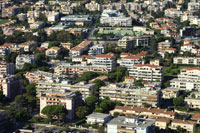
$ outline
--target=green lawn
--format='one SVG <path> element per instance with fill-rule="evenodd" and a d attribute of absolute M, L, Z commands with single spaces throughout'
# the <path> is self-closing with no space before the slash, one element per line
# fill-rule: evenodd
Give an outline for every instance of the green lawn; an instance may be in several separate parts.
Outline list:
<path fill-rule="evenodd" d="M 3 24 L 7 23 L 11 20 L 6 19 L 2 19 L 1 21 L 0 19 L 0 25 Z"/>

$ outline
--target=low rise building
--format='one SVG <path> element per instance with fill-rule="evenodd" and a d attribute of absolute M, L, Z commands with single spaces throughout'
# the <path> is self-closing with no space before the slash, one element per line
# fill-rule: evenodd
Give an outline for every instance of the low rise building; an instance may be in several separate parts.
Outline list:
<path fill-rule="evenodd" d="M 84 22 L 88 22 L 92 21 L 92 18 L 88 15 L 66 15 L 68 16 L 61 17 L 61 21 L 68 22 L 81 22 L 79 21 Z"/>
<path fill-rule="evenodd" d="M 196 122 L 187 120 L 181 120 L 176 119 L 172 120 L 171 124 L 171 128 L 175 130 L 178 128 L 176 127 L 180 127 L 184 129 L 188 132 L 194 132 L 195 126 L 196 126 Z"/>
<path fill-rule="evenodd" d="M 159 128 L 159 129 L 163 129 L 163 130 L 167 129 L 170 123 L 170 119 L 162 118 L 158 118 L 157 120 L 156 118 L 155 126 Z"/>
<path fill-rule="evenodd" d="M 33 23 L 31 25 L 30 23 L 30 28 L 33 29 L 40 29 L 45 27 L 45 23 L 42 21 L 38 21 Z"/>
<path fill-rule="evenodd" d="M 125 105 L 133 106 L 142 107 L 146 104 L 153 106 L 151 107 L 156 107 L 158 106 L 160 102 L 160 98 L 161 94 L 160 88 L 150 87 L 138 87 L 133 84 L 109 84 L 109 85 L 101 87 L 99 90 L 100 96 L 103 100 L 105 97 L 109 97 L 111 100 L 120 102 L 124 104 Z"/>
<path fill-rule="evenodd" d="M 107 133 L 116 133 L 120 132 L 135 133 L 146 133 L 150 132 L 150 129 L 153 128 L 154 124 L 155 124 L 155 120 L 147 119 L 143 119 L 135 117 L 131 116 L 133 117 L 118 116 L 118 117 L 113 119 L 108 123 L 107 124 Z"/>
<path fill-rule="evenodd" d="M 16 69 L 23 69 L 25 63 L 35 63 L 35 59 L 34 55 L 29 55 L 21 54 L 23 55 L 18 55 L 16 58 L 16 65 L 15 63 Z"/>
<path fill-rule="evenodd" d="M 61 49 L 60 48 L 55 46 L 56 47 L 52 47 L 46 50 L 45 52 L 46 56 L 53 58 L 57 57 L 61 51 Z"/>
<path fill-rule="evenodd" d="M 116 65 L 116 62 L 114 58 L 114 54 L 112 53 L 108 53 L 106 54 L 102 54 L 95 56 L 93 60 L 92 61 L 92 65 L 95 66 L 101 66 L 99 67 L 104 66 L 105 66 L 110 73 Z"/>
<path fill-rule="evenodd" d="M 4 95 L 10 99 L 14 100 L 12 99 L 14 99 L 16 95 L 18 95 L 22 93 L 22 80 L 17 78 L 17 76 L 13 75 L 9 75 L 1 74 L 0 77 L 0 90 L 2 90 Z"/>
<path fill-rule="evenodd" d="M 75 117 L 75 112 L 77 107 L 81 105 L 81 95 L 79 93 L 75 92 L 67 92 L 63 93 L 59 92 L 48 92 L 48 93 L 41 95 L 40 100 L 40 115 L 44 116 L 43 115 L 42 112 L 43 108 L 49 105 L 61 105 L 65 107 L 67 111 L 67 113 L 66 118 L 71 120 L 72 119 Z"/>
<path fill-rule="evenodd" d="M 135 77 L 137 80 L 141 79 L 145 81 L 157 81 L 161 82 L 163 79 L 163 68 L 164 67 L 160 66 L 145 64 L 137 64 L 135 65 L 131 68 L 129 72 L 129 76 Z"/>
<path fill-rule="evenodd" d="M 199 108 L 200 110 L 200 96 L 199 91 L 195 91 L 197 92 L 193 92 L 189 95 L 191 96 L 185 97 L 185 99 L 184 100 L 187 105 L 191 108 Z"/>
<path fill-rule="evenodd" d="M 2 17 L 6 17 L 11 18 L 11 17 L 16 15 L 18 12 L 20 8 L 17 6 L 11 6 L 7 8 L 4 8 L 2 11 Z"/>
<path fill-rule="evenodd" d="M 176 113 L 172 111 L 168 111 L 165 109 L 149 108 L 134 107 L 128 106 L 116 106 L 115 109 L 110 111 L 110 112 L 113 116 L 115 112 L 119 112 L 117 113 L 127 115 L 132 115 L 145 116 L 151 118 L 165 118 L 174 119 L 176 115 Z"/>
<path fill-rule="evenodd" d="M 31 48 L 33 51 L 33 48 L 35 48 L 39 45 L 34 41 L 27 41 L 29 42 L 22 43 L 18 45 L 20 47 L 18 48 L 23 48 L 23 51 L 26 52 L 30 52 Z"/>
<path fill-rule="evenodd" d="M 82 42 L 76 46 L 70 49 L 70 54 L 69 52 L 70 56 L 79 56 L 83 54 L 83 52 L 89 50 L 89 49 L 93 44 L 91 41 L 87 40 L 86 40 Z"/>
<path fill-rule="evenodd" d="M 179 56 L 173 58 L 173 63 L 175 64 L 179 64 L 192 65 L 200 65 L 200 57 L 177 57 Z"/>
<path fill-rule="evenodd" d="M 86 120 L 88 124 L 94 124 L 103 125 L 110 121 L 112 118 L 113 117 L 109 114 L 97 113 L 93 112 L 93 113 L 85 117 L 87 117 L 87 120 Z"/>
<path fill-rule="evenodd" d="M 161 50 L 165 50 L 171 47 L 172 45 L 170 41 L 168 40 L 163 41 L 165 42 L 159 42 L 158 45 L 158 50 L 160 51 Z"/>
<path fill-rule="evenodd" d="M 166 89 L 162 89 L 162 98 L 164 99 L 168 99 L 177 98 L 179 96 L 180 90 L 176 88 L 164 88 Z"/>
<path fill-rule="evenodd" d="M 102 9 L 102 5 L 94 1 L 90 1 L 92 2 L 85 4 L 85 8 L 89 10 L 90 11 L 101 11 Z"/>
<path fill-rule="evenodd" d="M 59 12 L 49 12 L 47 16 L 48 21 L 50 22 L 54 22 L 58 20 L 59 18 Z"/>

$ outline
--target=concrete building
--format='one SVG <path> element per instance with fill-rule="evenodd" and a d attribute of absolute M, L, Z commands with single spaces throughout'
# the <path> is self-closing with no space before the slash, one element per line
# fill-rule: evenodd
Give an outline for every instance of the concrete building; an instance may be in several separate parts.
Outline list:
<path fill-rule="evenodd" d="M 66 22 L 76 22 L 80 21 L 84 22 L 88 22 L 92 21 L 92 18 L 88 15 L 66 15 L 68 16 L 61 17 L 61 21 Z"/>
<path fill-rule="evenodd" d="M 29 55 L 21 54 L 23 55 L 18 55 L 16 58 L 16 65 L 15 63 L 16 69 L 23 69 L 25 63 L 35 63 L 35 59 L 34 55 Z"/>
<path fill-rule="evenodd" d="M 114 133 L 123 132 L 132 133 L 130 132 L 135 133 L 148 133 L 150 132 L 150 128 L 152 128 L 154 126 L 155 122 L 155 120 L 147 119 L 143 119 L 131 116 L 127 117 L 123 116 L 118 116 L 118 117 L 113 119 L 108 123 L 107 124 L 107 133 Z"/>
<path fill-rule="evenodd" d="M 25 21 L 29 18 L 27 18 L 27 14 L 23 13 L 21 13 L 17 15 L 18 19 L 21 21 Z"/>
<path fill-rule="evenodd" d="M 200 57 L 174 57 L 173 59 L 173 63 L 176 64 L 180 64 L 191 65 L 195 65 L 199 66 L 200 64 Z"/>
<path fill-rule="evenodd" d="M 176 113 L 172 111 L 168 111 L 165 109 L 149 108 L 132 107 L 130 106 L 116 106 L 115 109 L 110 111 L 110 112 L 113 116 L 115 112 L 118 112 L 119 114 L 126 115 L 130 115 L 145 116 L 151 118 L 165 118 L 174 119 L 176 115 Z"/>
<path fill-rule="evenodd" d="M 186 96 L 184 100 L 187 105 L 191 108 L 199 108 L 200 110 L 200 95 L 199 91 L 194 91 L 196 92 L 192 92 L 187 98 Z"/>
<path fill-rule="evenodd" d="M 70 56 L 79 56 L 83 54 L 83 52 L 89 50 L 89 48 L 94 44 L 92 42 L 88 40 L 85 40 L 78 45 L 70 49 L 70 54 L 69 52 Z"/>
<path fill-rule="evenodd" d="M 50 22 L 54 22 L 58 20 L 59 18 L 59 12 L 49 12 L 47 16 L 48 21 Z"/>
<path fill-rule="evenodd" d="M 3 61 L 0 61 L 0 74 L 4 74 L 13 75 L 14 73 L 14 63 L 7 63 Z"/>
<path fill-rule="evenodd" d="M 92 61 L 92 65 L 95 66 L 101 66 L 99 67 L 104 66 L 109 70 L 107 71 L 111 72 L 116 65 L 116 62 L 114 58 L 114 54 L 112 53 L 108 53 L 106 54 L 102 54 L 95 56 L 93 60 Z"/>
<path fill-rule="evenodd" d="M 51 80 L 49 79 L 56 80 L 62 80 L 67 79 L 68 76 L 67 75 L 63 75 L 52 73 L 41 71 L 35 71 L 31 72 L 26 72 L 26 74 L 24 74 L 25 78 L 31 83 L 36 83 L 42 80 Z"/>
<path fill-rule="evenodd" d="M 160 88 L 150 87 L 138 87 L 133 84 L 109 84 L 109 85 L 101 87 L 99 91 L 100 92 L 100 96 L 103 100 L 105 97 L 109 97 L 109 98 L 114 101 L 118 101 L 124 104 L 124 105 L 133 106 L 142 107 L 146 104 L 148 104 L 152 106 L 152 107 L 156 107 L 159 105 L 161 93 Z"/>
<path fill-rule="evenodd" d="M 60 48 L 55 46 L 56 47 L 52 47 L 46 50 L 45 52 L 46 56 L 53 58 L 56 58 L 59 54 L 61 51 L 61 49 Z"/>
<path fill-rule="evenodd" d="M 131 17 L 125 17 L 123 14 L 116 10 L 104 10 L 101 16 L 100 21 L 101 24 L 108 24 L 110 26 L 118 26 L 116 25 L 123 26 L 132 26 L 132 21 Z"/>
<path fill-rule="evenodd" d="M 102 5 L 94 1 L 90 1 L 92 2 L 85 4 L 85 8 L 89 10 L 90 11 L 101 11 L 102 9 Z"/>
<path fill-rule="evenodd" d="M 194 90 L 199 90 L 200 86 L 200 68 L 191 68 L 187 67 L 189 68 L 183 68 L 180 70 L 180 74 L 178 74 L 178 78 L 173 78 L 175 79 L 170 80 L 170 85 L 172 88 L 176 88 L 181 90 L 185 90 L 189 91 Z"/>
<path fill-rule="evenodd" d="M 145 81 L 157 81 L 161 82 L 163 79 L 163 68 L 164 67 L 160 66 L 145 64 L 137 64 L 135 65 L 131 68 L 129 72 L 129 76 L 135 77 L 137 80 L 141 79 Z"/>
<path fill-rule="evenodd" d="M 108 73 L 109 71 L 106 66 L 95 66 L 87 65 L 89 66 L 83 65 L 76 65 L 66 64 L 62 64 L 60 65 L 59 65 L 55 67 L 54 68 L 54 72 L 57 74 L 67 74 L 72 75 L 76 74 L 81 75 L 85 72 L 89 71 L 96 72 L 104 73 Z"/>
<path fill-rule="evenodd" d="M 103 125 L 110 121 L 112 118 L 113 117 L 109 114 L 106 114 L 93 112 L 93 113 L 85 117 L 88 119 L 86 120 L 88 124 L 94 124 Z"/>
<path fill-rule="evenodd" d="M 35 22 L 31 24 L 30 23 L 30 28 L 33 29 L 41 29 L 45 27 L 45 23 L 42 21 L 39 21 Z"/>
<path fill-rule="evenodd" d="M 75 116 L 75 112 L 77 107 L 81 105 L 81 101 L 82 99 L 80 94 L 76 92 L 67 92 L 63 93 L 59 92 L 48 92 L 48 93 L 41 95 L 40 100 L 40 115 L 44 116 L 43 115 L 41 112 L 42 112 L 43 108 L 49 105 L 61 105 L 65 107 L 68 113 L 67 112 L 66 118 L 72 120 Z"/>
<path fill-rule="evenodd" d="M 164 99 L 168 99 L 177 98 L 179 95 L 180 90 L 176 88 L 166 88 L 161 90 L 162 92 L 162 98 Z"/>
<path fill-rule="evenodd" d="M 18 95 L 22 93 L 22 80 L 18 79 L 17 76 L 13 75 L 9 75 L 1 74 L 0 77 L 0 90 L 3 90 L 3 94 L 7 97 L 13 100 L 14 99 L 16 95 Z"/>
<path fill-rule="evenodd" d="M 167 129 L 170 122 L 170 119 L 162 118 L 157 118 L 155 124 L 155 126 L 159 128 L 159 129 L 163 129 L 163 130 Z"/>
<path fill-rule="evenodd" d="M 95 44 L 97 45 L 93 45 L 92 48 L 91 46 L 88 52 L 88 55 L 91 56 L 96 56 L 100 54 L 104 54 L 104 52 L 105 46 L 102 44 Z"/>
<path fill-rule="evenodd" d="M 182 13 L 182 11 L 180 10 L 178 10 L 174 8 L 167 8 L 169 9 L 165 9 L 164 13 L 165 11 L 165 16 L 173 18 L 180 17 Z"/>
<path fill-rule="evenodd" d="M 126 56 L 126 57 L 118 59 L 117 62 L 121 67 L 125 67 L 130 70 L 133 66 L 133 65 L 138 64 L 142 64 L 142 60 L 140 56 Z"/>
<path fill-rule="evenodd" d="M 37 97 L 39 97 L 44 94 L 45 94 L 50 91 L 59 91 L 63 92 L 64 91 L 79 91 L 82 95 L 83 100 L 94 93 L 95 84 L 93 83 L 80 82 L 75 84 L 70 83 L 68 80 L 42 80 L 37 83 L 37 90 L 36 88 L 37 93 Z"/>
<path fill-rule="evenodd" d="M 34 49 L 32 48 L 35 48 L 39 45 L 34 41 L 28 41 L 23 43 L 22 43 L 18 45 L 20 47 L 18 48 L 23 48 L 23 51 L 26 52 L 31 52 L 29 51 Z"/>
<path fill-rule="evenodd" d="M 167 50 L 168 48 L 172 47 L 172 45 L 170 41 L 168 40 L 163 41 L 165 42 L 159 42 L 158 45 L 158 51 L 163 50 Z"/>
<path fill-rule="evenodd" d="M 18 13 L 19 7 L 17 6 L 11 6 L 7 8 L 4 8 L 2 11 L 2 17 L 6 17 L 11 18 L 11 17 L 16 15 Z"/>
<path fill-rule="evenodd" d="M 196 122 L 187 120 L 182 120 L 174 119 L 173 121 L 172 119 L 171 125 L 171 129 L 172 129 L 176 130 L 178 126 L 179 127 L 180 127 L 184 129 L 188 132 L 189 132 L 193 133 L 196 125 Z"/>

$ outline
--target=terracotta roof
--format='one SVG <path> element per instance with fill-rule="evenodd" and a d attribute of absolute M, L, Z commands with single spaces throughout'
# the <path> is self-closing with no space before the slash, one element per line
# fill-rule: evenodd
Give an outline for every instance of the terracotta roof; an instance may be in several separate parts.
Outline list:
<path fill-rule="evenodd" d="M 157 117 L 156 122 L 166 122 L 166 123 L 170 122 L 170 119 L 162 118 L 158 118 Z"/>
<path fill-rule="evenodd" d="M 184 44 L 184 46 L 195 46 L 192 44 Z"/>
<path fill-rule="evenodd" d="M 96 58 L 113 58 L 114 56 L 114 54 L 112 53 L 109 53 L 105 54 L 101 54 L 96 56 Z"/>
<path fill-rule="evenodd" d="M 192 116 L 192 120 L 199 120 L 200 118 L 200 114 L 196 114 Z"/>
<path fill-rule="evenodd" d="M 130 76 L 126 76 L 125 79 L 136 79 L 134 77 Z"/>
<path fill-rule="evenodd" d="M 200 68 L 195 67 L 191 68 L 193 67 L 186 67 L 182 69 L 189 70 L 200 70 Z"/>
<path fill-rule="evenodd" d="M 130 53 L 123 53 L 123 52 L 119 55 L 133 55 Z"/>
<path fill-rule="evenodd" d="M 163 68 L 163 66 L 154 65 L 146 64 L 137 64 L 134 66 L 139 67 L 145 67 L 158 68 Z"/>
<path fill-rule="evenodd" d="M 137 60 L 141 59 L 141 56 L 125 56 L 127 57 L 123 57 L 123 59 L 137 59 Z"/>
<path fill-rule="evenodd" d="M 191 125 L 196 124 L 196 122 L 187 120 L 183 120 L 176 119 L 172 120 L 173 123 L 177 123 L 186 124 L 193 124 Z"/>
<path fill-rule="evenodd" d="M 47 50 L 60 50 L 60 48 L 58 47 L 52 47 Z"/>
<path fill-rule="evenodd" d="M 83 41 L 78 45 L 70 49 L 71 50 L 79 51 L 84 48 L 88 46 L 91 42 L 90 40 L 87 40 Z"/>
<path fill-rule="evenodd" d="M 137 107 L 123 106 L 116 106 L 115 109 L 122 110 L 127 110 L 125 111 L 130 110 L 138 112 L 144 112 L 142 113 L 147 112 L 157 113 L 158 115 L 158 113 L 162 114 L 175 115 L 175 112 L 169 111 L 167 111 L 164 109 L 148 108 L 143 108 Z"/>

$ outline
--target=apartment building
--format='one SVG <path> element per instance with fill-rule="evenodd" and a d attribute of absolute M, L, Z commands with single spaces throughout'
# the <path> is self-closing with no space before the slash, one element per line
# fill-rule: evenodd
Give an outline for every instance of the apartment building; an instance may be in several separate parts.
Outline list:
<path fill-rule="evenodd" d="M 13 75 L 9 75 L 1 74 L 0 77 L 0 90 L 3 90 L 3 94 L 7 97 L 13 100 L 14 99 L 16 95 L 18 95 L 22 93 L 22 80 L 17 78 L 17 76 Z"/>
<path fill-rule="evenodd" d="M 45 52 L 46 56 L 53 58 L 56 58 L 59 54 L 61 51 L 61 49 L 60 48 L 55 46 L 56 47 L 52 47 L 46 50 Z"/>
<path fill-rule="evenodd" d="M 16 15 L 18 13 L 19 7 L 17 6 L 10 6 L 10 7 L 2 9 L 2 17 L 6 17 L 11 18 L 11 17 Z"/>
<path fill-rule="evenodd" d="M 148 47 L 149 45 L 151 36 L 149 35 L 140 35 L 136 36 L 126 36 L 122 37 L 119 41 L 118 39 L 118 45 L 119 47 L 127 49 L 127 48 L 142 47 Z"/>
<path fill-rule="evenodd" d="M 173 60 L 174 65 L 175 64 L 179 64 L 192 65 L 200 65 L 200 57 L 174 57 Z"/>
<path fill-rule="evenodd" d="M 53 80 L 59 80 L 57 81 L 67 79 L 68 76 L 67 75 L 63 75 L 52 73 L 41 71 L 34 71 L 32 72 L 26 72 L 26 74 L 24 74 L 25 78 L 31 83 L 36 83 L 40 81 L 41 80 L 48 80 L 53 79 L 51 80 L 55 79 Z"/>
<path fill-rule="evenodd" d="M 142 60 L 140 56 L 127 56 L 122 58 L 121 58 L 117 60 L 117 62 L 120 66 L 125 67 L 129 70 L 134 66 L 132 65 L 138 64 L 142 64 Z"/>
<path fill-rule="evenodd" d="M 165 16 L 173 18 L 180 17 L 182 13 L 182 11 L 180 10 L 178 10 L 174 8 L 168 8 L 170 9 L 165 9 Z"/>
<path fill-rule="evenodd" d="M 104 73 L 108 73 L 109 71 L 106 66 L 95 66 L 87 65 L 89 66 L 85 65 L 78 65 L 66 64 L 62 64 L 60 65 L 59 65 L 55 67 L 54 68 L 54 72 L 57 74 L 67 74 L 72 75 L 76 74 L 81 75 L 85 72 L 89 71 L 96 72 Z"/>
<path fill-rule="evenodd" d="M 59 18 L 59 12 L 49 12 L 47 16 L 47 20 L 50 22 L 54 22 L 58 20 Z"/>
<path fill-rule="evenodd" d="M 131 68 L 129 72 L 129 76 L 135 77 L 137 80 L 142 79 L 144 81 L 157 81 L 161 82 L 163 79 L 163 68 L 164 67 L 160 66 L 145 64 L 137 64 L 135 65 Z"/>
<path fill-rule="evenodd" d="M 113 119 L 108 123 L 107 124 L 107 133 L 116 133 L 120 132 L 133 133 L 148 133 L 150 132 L 150 128 L 152 128 L 154 126 L 155 122 L 155 120 L 147 119 L 138 118 L 133 116 L 131 117 L 130 115 L 129 117 L 123 116 L 118 116 L 118 117 Z"/>
<path fill-rule="evenodd" d="M 178 74 L 178 78 L 173 78 L 175 79 L 170 80 L 170 86 L 173 88 L 177 88 L 181 90 L 198 90 L 200 87 L 200 68 L 191 68 L 187 67 L 189 68 L 183 68 L 180 70 L 180 74 Z"/>
<path fill-rule="evenodd" d="M 23 48 L 23 51 L 26 52 L 30 52 L 31 48 L 33 51 L 33 48 L 35 48 L 39 45 L 34 41 L 27 41 L 29 42 L 22 43 L 18 45 L 20 47 L 18 48 Z"/>
<path fill-rule="evenodd" d="M 0 61 L 0 74 L 6 74 L 13 75 L 14 73 L 14 63 L 7 63 L 4 61 Z"/>
<path fill-rule="evenodd" d="M 99 67 L 104 66 L 109 70 L 107 71 L 111 72 L 116 65 L 116 62 L 114 58 L 114 54 L 112 53 L 108 53 L 106 54 L 102 54 L 95 56 L 93 60 L 92 61 L 92 65 L 95 66 L 101 66 Z"/>
<path fill-rule="evenodd" d="M 60 91 L 62 92 L 66 90 L 67 91 L 79 91 L 82 95 L 83 100 L 94 93 L 95 84 L 93 83 L 80 82 L 75 84 L 70 83 L 68 80 L 57 81 L 55 80 L 42 80 L 37 83 L 37 90 L 36 88 L 37 93 L 37 97 L 39 97 L 44 94 L 50 91 Z"/>
<path fill-rule="evenodd" d="M 61 21 L 68 22 L 81 22 L 79 21 L 84 22 L 88 22 L 92 21 L 92 18 L 88 15 L 66 15 L 68 16 L 61 17 Z"/>
<path fill-rule="evenodd" d="M 165 50 L 171 47 L 172 45 L 170 41 L 168 40 L 163 41 L 165 42 L 159 42 L 158 45 L 158 51 L 163 50 Z"/>
<path fill-rule="evenodd" d="M 45 23 L 42 21 L 37 21 L 35 22 L 31 24 L 30 23 L 30 28 L 33 29 L 41 29 L 45 27 Z"/>
<path fill-rule="evenodd" d="M 200 95 L 199 91 L 194 91 L 196 92 L 192 92 L 187 98 L 186 96 L 184 100 L 187 105 L 191 108 L 200 108 Z"/>
<path fill-rule="evenodd" d="M 72 56 L 79 56 L 83 54 L 83 52 L 89 50 L 89 48 L 94 44 L 92 42 L 88 40 L 85 40 L 78 45 L 70 49 L 70 51 L 69 55 Z"/>
<path fill-rule="evenodd" d="M 165 118 L 174 119 L 176 114 L 176 113 L 171 111 L 167 111 L 166 109 L 148 108 L 133 107 L 129 106 L 116 106 L 115 109 L 110 111 L 110 112 L 113 116 L 115 112 L 118 112 L 119 114 L 130 115 L 145 116 L 151 118 Z"/>
<path fill-rule="evenodd" d="M 88 52 L 88 55 L 91 56 L 96 56 L 100 54 L 104 54 L 104 52 L 105 46 L 102 44 L 95 44 L 97 45 L 93 45 L 92 48 L 91 46 Z"/>
<path fill-rule="evenodd" d="M 27 63 L 35 63 L 35 59 L 34 55 L 29 55 L 21 54 L 23 55 L 18 55 L 16 58 L 16 65 L 15 63 L 16 69 L 23 69 L 24 64 Z"/>
<path fill-rule="evenodd" d="M 170 122 L 170 119 L 162 118 L 157 118 L 155 124 L 155 126 L 159 128 L 160 129 L 165 129 L 163 130 L 167 129 Z"/>
<path fill-rule="evenodd" d="M 150 87 L 138 87 L 133 84 L 109 84 L 109 85 L 101 87 L 99 91 L 100 92 L 100 96 L 102 99 L 106 97 L 108 97 L 112 100 L 114 101 L 118 101 L 126 105 L 131 106 L 142 107 L 145 105 L 143 104 L 148 104 L 152 106 L 153 107 L 157 107 L 157 105 L 159 105 L 160 98 L 161 94 L 160 88 Z"/>
<path fill-rule="evenodd" d="M 123 14 L 116 10 L 104 10 L 101 16 L 100 21 L 101 24 L 106 24 L 110 26 L 114 26 L 118 25 L 123 26 L 132 26 L 132 18 L 130 17 L 125 17 Z"/>
<path fill-rule="evenodd" d="M 4 58 L 5 56 L 10 54 L 10 48 L 4 47 L 0 47 L 0 58 Z"/>
<path fill-rule="evenodd" d="M 180 90 L 176 88 L 169 88 L 171 87 L 163 89 L 162 90 L 162 98 L 164 99 L 168 99 L 177 98 L 179 96 Z"/>
<path fill-rule="evenodd" d="M 179 127 L 180 127 L 184 129 L 188 132 L 193 133 L 196 126 L 196 122 L 187 120 L 183 120 L 176 119 L 172 120 L 171 125 L 171 129 L 172 129 L 176 130 L 178 126 Z"/>
<path fill-rule="evenodd" d="M 85 4 L 85 8 L 89 10 L 90 11 L 101 11 L 102 9 L 102 5 L 94 1 L 90 1 L 92 2 Z"/>
<path fill-rule="evenodd" d="M 72 120 L 75 116 L 75 112 L 77 107 L 81 105 L 82 98 L 81 97 L 80 93 L 74 92 L 67 92 L 63 93 L 59 92 L 48 92 L 48 93 L 41 95 L 40 100 L 40 115 L 44 116 L 43 115 L 41 112 L 42 112 L 43 108 L 49 105 L 61 105 L 65 107 L 67 111 L 67 113 L 66 118 Z"/>

